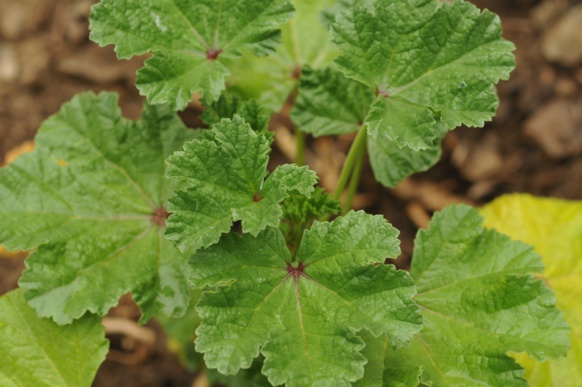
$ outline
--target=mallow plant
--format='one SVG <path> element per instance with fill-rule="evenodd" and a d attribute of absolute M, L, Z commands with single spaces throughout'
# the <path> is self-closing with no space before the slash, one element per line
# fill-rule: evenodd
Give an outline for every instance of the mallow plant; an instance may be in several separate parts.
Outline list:
<path fill-rule="evenodd" d="M 538 360 L 564 357 L 569 347 L 569 327 L 556 307 L 553 292 L 535 275 L 544 269 L 540 258 L 530 246 L 483 227 L 481 214 L 466 205 L 451 206 L 435 214 L 428 228 L 417 234 L 410 272 L 396 269 L 390 260 L 400 255 L 398 232 L 384 217 L 350 209 L 366 157 L 378 182 L 390 188 L 410 174 L 430 168 L 439 158 L 443 135 L 461 125 L 479 127 L 492 118 L 498 103 L 495 86 L 514 68 L 513 44 L 503 39 L 499 18 L 464 1 L 410 0 L 101 0 L 90 12 L 91 39 L 103 46 L 113 44 L 119 58 L 150 54 L 137 75 L 137 89 L 148 99 L 139 122 L 122 118 L 115 93 L 79 94 L 42 125 L 35 140 L 36 149 L 0 170 L 0 243 L 9 249 L 30 250 L 18 289 L 0 297 L 0 384 L 4 386 L 89 385 L 108 349 L 100 319 L 128 292 L 141 310 L 142 324 L 157 316 L 182 316 L 187 310 L 193 293 L 201 324 L 190 327 L 207 368 L 232 376 L 256 363 L 269 384 L 293 386 L 526 386 L 523 368 L 508 354 L 524 352 Z M 306 137 L 351 134 L 355 136 L 333 193 L 318 187 L 318 175 L 304 164 Z M 296 128 L 297 162 L 267 169 L 274 136 L 268 130 L 269 117 L 286 103 L 292 105 L 289 116 Z M 175 113 L 187 106 L 195 93 L 206 107 L 202 118 L 210 128 L 187 128 Z"/>

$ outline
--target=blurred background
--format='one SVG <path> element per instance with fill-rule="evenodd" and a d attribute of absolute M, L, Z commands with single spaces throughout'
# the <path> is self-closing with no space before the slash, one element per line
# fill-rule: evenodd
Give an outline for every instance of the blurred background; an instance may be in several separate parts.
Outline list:
<path fill-rule="evenodd" d="M 455 202 L 481 205 L 504 193 L 521 192 L 566 199 L 582 199 L 582 1 L 552 0 L 473 0 L 478 7 L 490 9 L 500 15 L 506 38 L 516 44 L 517 67 L 509 80 L 497 87 L 501 101 L 496 118 L 484 128 L 460 128 L 448 134 L 443 144 L 443 157 L 435 168 L 407 179 L 394 189 L 386 189 L 376 183 L 368 167 L 355 202 L 356 207 L 383 214 L 401 231 L 402 254 L 398 261 L 399 266 L 406 268 L 411 256 L 414 236 L 419 228 L 425 227 L 433 212 Z M 127 117 L 138 118 L 143 101 L 135 87 L 135 72 L 143 63 L 144 57 L 125 61 L 117 60 L 111 46 L 102 48 L 88 40 L 88 14 L 95 0 L 0 0 L 0 164 L 8 162 L 18 153 L 31 148 L 34 134 L 44 119 L 58 111 L 61 104 L 78 92 L 107 90 L 119 92 L 122 110 Z M 185 370 L 167 347 L 168 342 L 155 321 L 142 328 L 133 323 L 140 315 L 128 296 L 111 312 L 106 324 L 112 350 L 97 376 L 94 386 L 189 386 L 197 383 L 194 374 Z M 346 136 L 338 139 L 322 138 L 311 141 L 308 161 L 324 179 L 334 180 L 352 138 Z M 24 254 L 9 254 L 0 250 L 0 295 L 14 288 L 23 268 Z M 277 162 L 291 162 L 293 142 L 290 132 L 281 127 L 277 122 L 278 140 L 273 156 Z M 194 101 L 181 115 L 188 126 L 199 127 L 200 105 Z"/>

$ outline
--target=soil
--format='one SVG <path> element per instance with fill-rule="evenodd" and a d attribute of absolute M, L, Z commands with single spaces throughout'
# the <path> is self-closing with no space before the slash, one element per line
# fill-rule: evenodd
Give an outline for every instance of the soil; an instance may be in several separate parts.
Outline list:
<path fill-rule="evenodd" d="M 497 117 L 483 128 L 458 128 L 445 138 L 442 160 L 432 169 L 408 179 L 394 189 L 386 189 L 375 183 L 368 165 L 355 202 L 356 207 L 383 214 L 401 231 L 402 254 L 397 263 L 405 269 L 410 261 L 414 237 L 419 227 L 425 227 L 433 212 L 453 202 L 464 202 L 481 205 L 504 193 L 521 192 L 566 199 L 582 199 L 582 34 L 582 1 L 552 0 L 518 0 L 512 1 L 474 0 L 478 6 L 500 14 L 505 37 L 516 44 L 517 69 L 498 88 L 500 102 Z M 102 48 L 88 40 L 88 12 L 95 0 L 20 0 L 0 2 L 0 162 L 14 148 L 32 139 L 39 125 L 77 92 L 109 90 L 120 93 L 120 103 L 125 116 L 139 118 L 143 99 L 135 89 L 135 71 L 142 65 L 144 58 L 118 61 L 111 46 Z M 94 386 L 191 386 L 195 380 L 195 374 L 186 371 L 167 348 L 165 336 L 154 321 L 142 331 L 108 329 L 112 351 L 96 377 Z M 324 186 L 332 185 L 350 140 L 349 136 L 337 139 L 322 138 L 310 141 L 309 162 L 323 178 Z M 24 254 L 9 255 L 0 251 L 0 295 L 14 288 L 23 269 Z M 136 321 L 140 314 L 129 297 L 124 297 L 107 318 Z M 292 158 L 288 132 L 282 130 L 277 137 L 280 142 L 274 153 L 274 160 L 285 162 Z M 181 115 L 188 126 L 199 127 L 200 106 L 194 103 Z M 285 124 L 285 119 L 280 117 L 274 123 Z"/>

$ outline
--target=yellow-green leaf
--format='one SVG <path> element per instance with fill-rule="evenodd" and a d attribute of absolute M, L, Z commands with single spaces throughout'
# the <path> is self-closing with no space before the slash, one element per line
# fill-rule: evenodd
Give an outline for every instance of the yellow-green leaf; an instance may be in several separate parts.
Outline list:
<path fill-rule="evenodd" d="M 582 379 L 582 319 L 582 243 L 582 201 L 570 201 L 535 197 L 523 194 L 502 196 L 481 210 L 485 218 L 485 225 L 534 246 L 537 252 L 542 255 L 545 269 L 541 276 L 556 294 L 558 308 L 562 310 L 572 330 L 570 335 L 572 348 L 567 357 L 559 361 L 551 360 L 542 363 L 521 355 L 516 358 L 526 369 L 526 376 L 531 386 L 561 386 L 579 386 Z"/>

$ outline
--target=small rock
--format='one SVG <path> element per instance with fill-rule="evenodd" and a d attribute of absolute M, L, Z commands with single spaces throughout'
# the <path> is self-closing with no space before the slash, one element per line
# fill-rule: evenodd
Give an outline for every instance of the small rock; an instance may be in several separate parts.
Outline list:
<path fill-rule="evenodd" d="M 558 96 L 563 97 L 575 97 L 578 93 L 579 88 L 575 80 L 570 77 L 559 77 L 555 84 L 555 91 Z"/>
<path fill-rule="evenodd" d="M 76 45 L 83 43 L 88 39 L 89 33 L 89 22 L 88 22 L 91 6 L 96 2 L 93 0 L 78 0 L 69 7 L 65 23 L 66 25 L 66 36 L 68 41 Z"/>
<path fill-rule="evenodd" d="M 0 35 L 8 40 L 17 40 L 44 27 L 46 22 L 51 16 L 55 2 L 43 0 L 10 0 L 8 1 L 0 1 Z"/>
<path fill-rule="evenodd" d="M 582 4 L 572 8 L 562 16 L 558 22 L 545 33 L 542 39 L 541 50 L 543 55 L 548 61 L 560 64 L 565 66 L 572 67 L 582 63 Z"/>
<path fill-rule="evenodd" d="M 487 179 L 500 173 L 504 168 L 504 161 L 500 152 L 498 140 L 493 134 L 489 133 L 481 141 L 473 143 L 460 142 L 453 152 L 452 157 L 452 161 L 457 167 L 465 178 L 473 182 Z"/>
<path fill-rule="evenodd" d="M 530 16 L 532 22 L 538 29 L 543 29 L 551 23 L 556 19 L 567 9 L 568 5 L 568 0 L 545 0 L 542 2 L 531 11 Z"/>
<path fill-rule="evenodd" d="M 44 75 L 49 69 L 51 57 L 50 56 L 50 48 L 48 44 L 49 38 L 47 34 L 42 35 L 36 35 L 19 43 L 18 48 L 18 52 L 19 62 L 21 65 L 19 81 L 25 85 L 30 85 L 36 82 L 39 82 Z"/>
<path fill-rule="evenodd" d="M 525 134 L 533 139 L 544 151 L 549 156 L 553 158 L 558 159 L 577 154 L 582 151 L 582 102 L 578 102 L 567 100 L 555 100 L 540 108 L 525 124 L 524 129 Z"/>
<path fill-rule="evenodd" d="M 16 52 L 13 46 L 9 44 L 0 44 L 0 82 L 4 82 L 9 83 L 17 79 L 19 72 L 19 66 L 17 58 Z"/>

